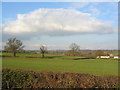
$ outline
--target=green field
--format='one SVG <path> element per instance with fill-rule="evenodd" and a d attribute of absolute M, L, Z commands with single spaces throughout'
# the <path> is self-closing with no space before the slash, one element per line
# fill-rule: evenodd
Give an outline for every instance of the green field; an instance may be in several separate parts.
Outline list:
<path fill-rule="evenodd" d="M 42 55 L 41 54 L 29 53 L 17 53 L 17 56 L 20 57 L 42 57 Z M 53 57 L 58 58 L 65 59 L 69 58 L 67 59 L 77 58 L 81 58 L 79 57 L 75 56 L 77 57 L 73 56 L 67 56 L 57 55 L 53 55 L 45 54 L 45 57 Z M 13 56 L 13 53 L 2 53 L 3 56 Z M 83 58 L 85 57 L 80 57 Z"/>
<path fill-rule="evenodd" d="M 49 71 L 56 72 L 73 72 L 86 73 L 96 75 L 102 75 L 106 76 L 111 75 L 117 76 L 118 74 L 118 62 L 117 60 L 97 59 L 88 59 L 74 60 L 71 59 L 75 58 L 79 58 L 77 57 L 61 56 L 49 55 L 45 55 L 48 56 L 56 57 L 51 59 L 49 58 L 28 58 L 24 56 L 29 56 L 40 57 L 40 55 L 38 54 L 20 54 L 18 55 L 19 57 L 3 57 L 2 60 L 2 64 L 3 62 L 2 67 L 5 68 L 16 69 L 29 70 L 45 72 L 51 72 Z M 8 54 L 3 53 L 4 56 L 6 55 L 7 56 Z"/>

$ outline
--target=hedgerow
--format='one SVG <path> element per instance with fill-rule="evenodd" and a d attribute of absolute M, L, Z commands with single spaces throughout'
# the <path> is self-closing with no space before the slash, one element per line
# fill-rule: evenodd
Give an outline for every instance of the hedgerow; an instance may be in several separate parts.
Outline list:
<path fill-rule="evenodd" d="M 118 86 L 118 77 L 116 76 L 97 76 L 86 74 L 77 73 L 63 72 L 39 72 L 18 70 L 4 69 L 2 71 L 2 88 L 4 89 L 21 88 L 117 88 Z"/>

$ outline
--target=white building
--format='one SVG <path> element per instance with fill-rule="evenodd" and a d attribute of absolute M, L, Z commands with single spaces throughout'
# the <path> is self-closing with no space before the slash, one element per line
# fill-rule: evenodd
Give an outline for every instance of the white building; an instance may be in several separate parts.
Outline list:
<path fill-rule="evenodd" d="M 106 56 L 98 56 L 95 58 L 107 59 L 112 58 L 116 59 L 120 59 L 120 57 L 118 56 L 112 56 L 114 57 Z"/>
<path fill-rule="evenodd" d="M 109 56 L 97 56 L 97 58 L 105 59 L 109 59 L 111 57 Z"/>
<path fill-rule="evenodd" d="M 100 58 L 105 59 L 107 59 L 111 57 L 109 56 L 100 56 Z"/>
<path fill-rule="evenodd" d="M 120 57 L 118 56 L 114 56 L 114 59 L 119 59 Z"/>

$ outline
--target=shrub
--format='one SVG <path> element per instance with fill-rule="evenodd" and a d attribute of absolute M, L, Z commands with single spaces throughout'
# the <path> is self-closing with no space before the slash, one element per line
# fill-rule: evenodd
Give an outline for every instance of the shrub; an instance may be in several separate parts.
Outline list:
<path fill-rule="evenodd" d="M 4 89 L 21 88 L 117 88 L 118 86 L 118 77 L 116 76 L 97 76 L 86 74 L 77 73 L 63 72 L 41 72 L 25 71 L 17 70 L 3 69 L 2 74 L 2 88 Z"/>

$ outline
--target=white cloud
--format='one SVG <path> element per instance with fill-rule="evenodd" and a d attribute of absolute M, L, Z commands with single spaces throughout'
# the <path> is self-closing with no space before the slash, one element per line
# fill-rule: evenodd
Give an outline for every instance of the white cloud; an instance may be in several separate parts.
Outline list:
<path fill-rule="evenodd" d="M 2 46 L 3 42 L 0 42 L 0 46 Z"/>
<path fill-rule="evenodd" d="M 55 44 L 44 44 L 32 43 L 28 43 L 24 44 L 25 46 L 24 50 L 25 49 L 38 50 L 39 50 L 40 46 L 43 45 L 47 47 L 47 49 L 52 49 L 53 47 L 53 49 L 57 47 Z"/>
<path fill-rule="evenodd" d="M 114 28 L 113 27 L 111 22 L 100 21 L 92 17 L 93 16 L 89 13 L 83 13 L 83 12 L 72 9 L 61 9 L 63 8 L 57 9 L 48 9 L 42 8 L 31 12 L 27 14 L 19 14 L 17 15 L 17 19 L 15 21 L 11 21 L 3 26 L 3 34 L 7 36 L 7 37 L 13 36 L 11 35 L 18 37 L 27 38 L 36 37 L 42 35 L 59 36 L 67 35 L 82 34 L 91 34 L 89 33 L 99 34 L 114 33 L 116 29 Z"/>
<path fill-rule="evenodd" d="M 99 16 L 101 13 L 97 8 L 91 7 L 89 10 L 92 12 L 93 16 Z"/>
<path fill-rule="evenodd" d="M 72 2 L 74 3 L 70 3 L 67 7 L 68 8 L 76 9 L 85 7 L 86 6 L 90 3 L 88 2 Z"/>
<path fill-rule="evenodd" d="M 39 46 L 43 45 L 47 47 L 55 47 L 57 45 L 53 44 L 43 44 L 33 43 L 35 44 L 28 43 L 30 44 L 26 43 L 25 46 L 32 47 L 41 47 Z"/>

